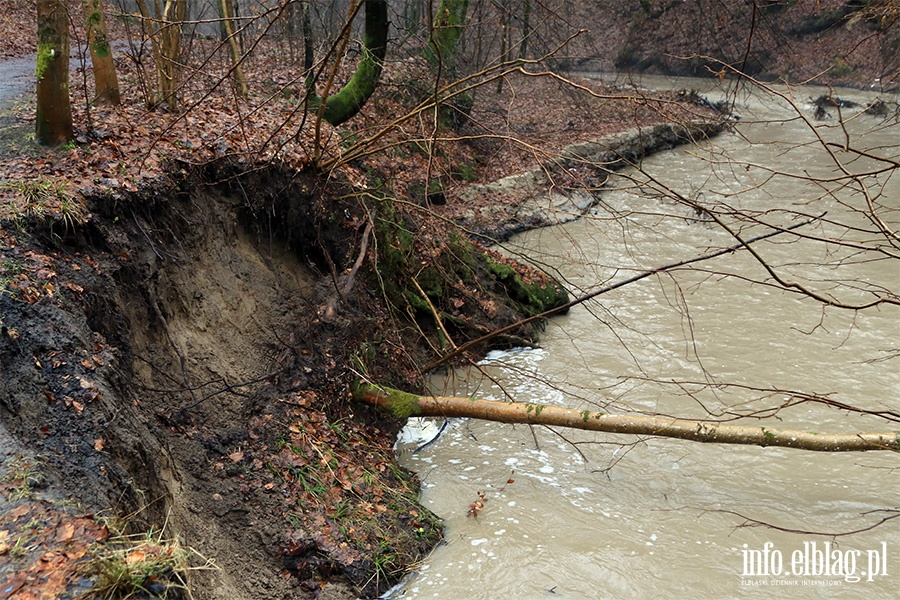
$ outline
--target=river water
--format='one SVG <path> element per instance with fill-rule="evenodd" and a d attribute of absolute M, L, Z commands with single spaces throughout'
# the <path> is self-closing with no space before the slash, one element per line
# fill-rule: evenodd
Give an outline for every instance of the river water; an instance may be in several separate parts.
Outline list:
<path fill-rule="evenodd" d="M 826 536 L 869 528 L 900 509 L 900 462 L 893 453 L 822 454 L 788 449 L 713 445 L 453 420 L 435 442 L 415 452 L 418 442 L 398 443 L 399 456 L 423 481 L 422 502 L 446 521 L 446 541 L 389 595 L 393 598 L 495 599 L 502 598 L 894 598 L 900 583 L 900 518 L 851 536 Z M 739 251 L 622 287 L 550 321 L 539 347 L 492 353 L 478 366 L 432 380 L 433 393 L 548 403 L 618 412 L 658 413 L 692 418 L 775 409 L 798 392 L 816 394 L 870 410 L 900 409 L 900 310 L 895 306 L 857 312 L 829 307 L 762 283 L 768 275 L 748 251 Z M 771 170 L 835 177 L 835 163 L 816 145 L 809 125 L 776 96 L 742 91 L 735 97 L 742 119 L 736 130 L 699 147 L 683 147 L 648 157 L 638 171 L 617 179 L 591 214 L 575 222 L 530 232 L 511 240 L 506 250 L 524 255 L 559 275 L 577 295 L 648 269 L 729 246 L 735 239 L 697 212 L 666 197 L 658 183 L 706 205 L 752 211 L 768 223 L 787 225 L 827 211 L 829 223 L 813 223 L 798 230 L 815 237 L 837 236 L 862 244 L 874 237 L 853 227 L 868 226 L 860 194 L 850 187 L 771 175 Z M 899 263 L 873 251 L 829 245 L 784 234 L 758 244 L 760 255 L 786 277 L 852 303 L 869 298 L 863 287 L 900 287 Z M 896 423 L 809 403 L 778 410 L 775 419 L 736 422 L 823 432 L 886 431 L 899 429 Z M 838 112 L 816 126 L 820 136 L 840 142 L 848 135 L 861 146 L 896 159 L 900 151 L 900 127 L 846 109 L 847 127 L 836 127 Z M 881 216 L 897 228 L 900 181 L 881 175 L 865 179 L 871 192 L 883 191 Z M 702 89 L 714 100 L 724 94 L 708 81 L 642 81 L 642 86 Z M 818 89 L 793 91 L 805 117 L 811 118 Z M 746 238 L 772 230 L 724 218 Z M 861 103 L 876 97 L 866 92 L 842 91 L 841 96 Z M 858 171 L 872 167 L 872 160 L 855 160 L 847 168 Z"/>

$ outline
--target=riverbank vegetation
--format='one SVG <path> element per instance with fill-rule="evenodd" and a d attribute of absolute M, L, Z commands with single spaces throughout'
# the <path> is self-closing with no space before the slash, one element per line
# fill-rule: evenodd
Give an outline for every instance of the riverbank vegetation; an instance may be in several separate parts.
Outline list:
<path fill-rule="evenodd" d="M 648 152 L 705 139 L 732 127 L 737 94 L 748 85 L 785 97 L 745 67 L 767 60 L 752 43 L 742 54 L 691 60 L 692 70 L 711 72 L 729 90 L 720 104 L 691 91 L 655 92 L 630 83 L 609 84 L 566 69 L 610 64 L 616 53 L 608 38 L 625 16 L 624 4 L 601 14 L 593 31 L 580 31 L 596 7 L 579 3 L 395 2 L 225 2 L 214 9 L 182 1 L 122 3 L 106 1 L 68 15 L 105 13 L 121 103 L 97 101 L 81 22 L 69 31 L 74 53 L 68 88 L 73 128 L 58 147 L 40 147 L 33 142 L 40 99 L 26 96 L 4 111 L 0 164 L 5 174 L 0 190 L 0 401 L 4 463 L 0 553 L 11 560 L 0 572 L 15 598 L 39 590 L 62 597 L 78 597 L 94 585 L 88 566 L 109 556 L 115 540 L 149 539 L 154 555 L 171 552 L 160 540 L 174 538 L 184 573 L 146 576 L 132 591 L 220 599 L 378 596 L 441 540 L 440 519 L 417 504 L 417 477 L 397 467 L 390 450 L 401 420 L 352 400 L 352 386 L 360 380 L 422 393 L 428 371 L 478 359 L 486 350 L 536 343 L 545 316 L 568 305 L 577 287 L 521 257 L 490 247 L 515 231 L 579 217 L 598 205 L 612 172 L 639 164 Z M 794 221 L 823 217 L 812 207 L 757 213 L 687 195 L 666 182 L 635 177 L 634 182 L 729 234 L 767 270 L 759 281 L 828 305 L 856 310 L 897 304 L 896 291 L 848 278 L 837 296 L 770 264 L 747 235 L 762 229 L 792 232 Z M 859 191 L 867 227 L 827 221 L 839 230 L 792 237 L 896 259 L 895 210 L 869 181 L 897 168 L 897 159 L 822 138 L 821 150 L 833 156 L 839 175 L 777 174 L 805 178 L 829 197 L 837 186 Z M 894 44 L 895 3 L 874 2 L 834 20 L 855 27 L 857 48 Z M 850 52 L 824 58 L 833 79 L 863 85 L 875 74 L 885 84 L 898 74 L 890 54 L 862 62 Z M 2 53 L 20 54 L 38 6 L 62 9 L 66 2 L 0 2 L 13 19 Z M 818 13 L 807 6 L 779 11 L 750 2 L 754 41 Z M 675 22 L 658 3 L 642 2 L 619 56 L 652 47 L 639 33 Z M 129 516 L 125 530 L 112 535 L 98 515 Z M 823 63 L 815 59 L 792 70 L 791 77 L 810 78 Z M 124 551 L 124 563 L 137 563 L 152 551 L 139 545 Z M 842 126 L 841 104 L 825 102 L 822 110 Z M 852 171 L 848 157 L 874 160 L 874 166 Z M 797 119 L 815 122 L 796 100 Z M 897 112 L 887 98 L 882 123 Z M 853 262 L 842 254 L 829 267 Z"/>

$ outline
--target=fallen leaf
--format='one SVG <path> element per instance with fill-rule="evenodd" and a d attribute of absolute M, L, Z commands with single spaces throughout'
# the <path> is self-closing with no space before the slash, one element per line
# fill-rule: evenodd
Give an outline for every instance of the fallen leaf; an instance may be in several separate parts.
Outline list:
<path fill-rule="evenodd" d="M 97 451 L 101 451 L 105 448 L 105 443 L 104 439 L 100 438 L 94 440 L 94 449 Z"/>
<path fill-rule="evenodd" d="M 7 513 L 6 518 L 10 521 L 15 521 L 24 516 L 30 513 L 33 507 L 32 505 L 25 504 L 20 506 L 13 509 Z"/>
<path fill-rule="evenodd" d="M 73 550 L 66 551 L 65 555 L 68 559 L 73 561 L 82 558 L 87 552 L 87 547 L 80 547 L 82 548 L 77 548 Z"/>
<path fill-rule="evenodd" d="M 241 451 L 237 451 L 230 454 L 229 453 L 229 457 L 234 463 L 240 462 L 243 458 L 243 452 Z"/>
<path fill-rule="evenodd" d="M 63 524 L 59 527 L 57 532 L 56 539 L 56 543 L 67 543 L 73 539 L 74 533 L 74 526 L 71 522 Z"/>

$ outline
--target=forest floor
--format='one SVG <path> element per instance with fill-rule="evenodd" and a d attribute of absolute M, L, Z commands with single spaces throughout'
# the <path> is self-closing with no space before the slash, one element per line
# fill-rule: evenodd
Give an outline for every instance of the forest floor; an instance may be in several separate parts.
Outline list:
<path fill-rule="evenodd" d="M 638 127 L 721 118 L 688 94 L 655 94 L 524 69 L 478 88 L 470 117 L 455 133 L 435 126 L 426 113 L 385 131 L 384 125 L 411 111 L 423 94 L 426 67 L 415 57 L 388 62 L 380 90 L 357 117 L 339 129 L 304 118 L 297 92 L 302 73 L 277 47 L 262 47 L 248 65 L 252 96 L 238 100 L 224 77 L 228 57 L 208 42 L 214 60 L 183 90 L 182 110 L 148 109 L 134 61 L 119 61 L 122 107 L 91 106 L 90 68 L 72 60 L 75 143 L 51 150 L 33 144 L 35 100 L 28 77 L 33 0 L 0 0 L 0 72 L 16 94 L 0 106 L 0 410 L 0 596 L 7 598 L 74 598 L 123 571 L 145 586 L 143 597 L 179 586 L 187 575 L 198 600 L 376 596 L 440 540 L 440 521 L 417 503 L 417 480 L 395 464 L 391 446 L 400 423 L 350 401 L 348 387 L 360 375 L 408 390 L 422 386 L 418 366 L 437 358 L 445 348 L 520 318 L 523 308 L 499 299 L 500 285 L 484 272 L 473 282 L 447 277 L 445 305 L 433 307 L 426 273 L 452 271 L 447 256 L 471 253 L 501 261 L 487 249 L 455 243 L 447 224 L 485 204 L 465 189 L 555 162 L 565 147 Z M 392 309 L 390 285 L 378 276 L 399 254 L 422 261 L 408 278 L 426 300 Z M 557 174 L 560 186 L 598 188 L 599 170 L 573 168 Z M 522 280 L 546 284 L 540 274 L 516 266 Z M 514 205 L 528 193 L 490 199 Z"/>

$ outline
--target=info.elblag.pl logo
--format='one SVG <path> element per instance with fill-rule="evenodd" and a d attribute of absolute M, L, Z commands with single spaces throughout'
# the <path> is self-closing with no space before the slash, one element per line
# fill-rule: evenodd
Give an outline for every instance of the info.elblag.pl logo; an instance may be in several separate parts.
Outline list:
<path fill-rule="evenodd" d="M 814 581 L 790 580 L 786 578 L 828 578 L 836 583 L 844 582 L 855 583 L 862 581 L 872 582 L 877 578 L 888 576 L 888 565 L 887 542 L 881 542 L 880 548 L 866 550 L 852 549 L 843 549 L 837 544 L 830 542 L 819 543 L 813 542 L 803 542 L 802 548 L 795 549 L 787 556 L 771 542 L 766 542 L 762 549 L 751 549 L 745 543 L 741 552 L 743 560 L 742 578 L 784 578 L 780 579 L 748 580 L 741 582 L 746 585 L 777 585 L 787 583 L 798 585 L 824 585 L 826 580 Z"/>

